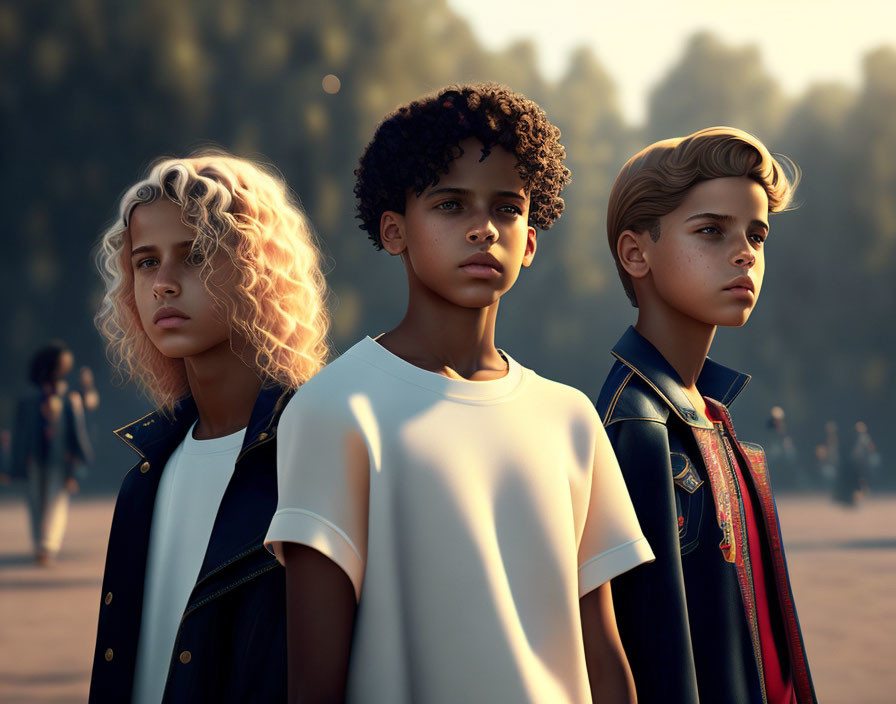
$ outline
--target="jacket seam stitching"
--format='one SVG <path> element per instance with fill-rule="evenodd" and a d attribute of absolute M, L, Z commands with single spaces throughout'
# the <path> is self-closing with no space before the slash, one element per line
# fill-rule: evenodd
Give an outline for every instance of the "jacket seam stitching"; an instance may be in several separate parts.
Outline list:
<path fill-rule="evenodd" d="M 605 415 L 606 420 L 604 421 L 604 425 L 606 425 L 610 418 L 611 418 L 622 392 L 623 391 L 634 374 L 634 371 L 630 370 L 628 374 L 616 391 L 609 405 Z"/>
<path fill-rule="evenodd" d="M 209 595 L 201 600 L 185 611 L 180 624 L 182 625 L 187 616 L 206 604 L 220 596 L 249 581 L 259 576 L 276 568 L 280 565 L 275 561 L 249 574 Z"/>

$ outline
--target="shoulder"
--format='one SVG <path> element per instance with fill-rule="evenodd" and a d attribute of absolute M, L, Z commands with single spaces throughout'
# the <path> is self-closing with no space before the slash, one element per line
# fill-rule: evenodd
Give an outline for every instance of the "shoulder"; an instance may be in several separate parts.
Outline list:
<path fill-rule="evenodd" d="M 365 362 L 352 354 L 351 349 L 331 362 L 296 390 L 284 408 L 279 421 L 280 426 L 301 420 L 306 422 L 313 417 L 322 420 L 332 419 L 346 412 L 353 396 L 364 389 L 370 374 L 370 368 Z"/>
<path fill-rule="evenodd" d="M 599 423 L 595 409 L 587 395 L 580 390 L 566 384 L 545 378 L 528 368 L 524 368 L 524 374 L 528 376 L 527 392 L 536 396 L 539 403 L 550 409 L 552 414 L 562 414 Z"/>
<path fill-rule="evenodd" d="M 596 404 L 597 411 L 602 419 L 605 427 L 622 420 L 638 420 L 665 423 L 671 411 L 658 393 L 641 377 L 631 368 L 617 360 L 613 366 L 602 388 Z"/>

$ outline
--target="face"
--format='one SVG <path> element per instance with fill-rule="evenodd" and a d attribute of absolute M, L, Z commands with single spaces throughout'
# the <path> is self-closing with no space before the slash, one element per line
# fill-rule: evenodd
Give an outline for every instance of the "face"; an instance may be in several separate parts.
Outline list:
<path fill-rule="evenodd" d="M 64 379 L 72 370 L 74 366 L 74 358 L 72 352 L 65 350 L 60 353 L 55 372 L 55 379 Z"/>
<path fill-rule="evenodd" d="M 230 345 L 230 327 L 199 276 L 201 262 L 190 252 L 195 233 L 181 221 L 181 209 L 169 200 L 159 200 L 152 203 L 137 206 L 132 213 L 129 227 L 131 251 L 130 260 L 134 281 L 134 294 L 141 325 L 153 344 L 167 357 L 186 358 L 201 354 L 221 345 Z"/>
<path fill-rule="evenodd" d="M 521 266 L 530 266 L 536 249 L 536 230 L 528 226 L 529 198 L 522 179 L 516 171 L 517 156 L 500 147 L 493 147 L 488 157 L 481 161 L 481 142 L 471 137 L 460 144 L 464 154 L 451 163 L 448 173 L 419 196 L 409 194 L 404 215 L 388 211 L 383 216 L 380 227 L 384 246 L 391 254 L 403 254 L 412 294 L 433 294 L 456 305 L 469 308 L 484 308 L 497 302 L 516 282 Z"/>
<path fill-rule="evenodd" d="M 656 293 L 663 302 L 680 314 L 709 325 L 740 326 L 747 321 L 759 295 L 764 272 L 764 244 L 768 234 L 768 198 L 761 184 L 744 177 L 728 177 L 701 182 L 692 188 L 678 208 L 660 219 L 660 238 L 654 243 L 646 233 L 640 236 L 644 259 Z"/>

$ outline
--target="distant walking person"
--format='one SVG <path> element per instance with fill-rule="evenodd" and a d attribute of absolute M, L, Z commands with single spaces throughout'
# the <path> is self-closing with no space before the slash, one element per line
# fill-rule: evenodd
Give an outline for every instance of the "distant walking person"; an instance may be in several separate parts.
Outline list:
<path fill-rule="evenodd" d="M 39 565 L 46 566 L 60 549 L 67 521 L 69 495 L 78 491 L 78 468 L 91 460 L 92 453 L 84 412 L 98 407 L 99 397 L 93 384 L 93 376 L 88 368 L 82 368 L 80 377 L 83 393 L 69 388 L 66 378 L 74 366 L 74 355 L 62 342 L 52 342 L 37 351 L 30 361 L 29 378 L 37 389 L 18 402 L 12 441 L 11 475 L 25 480 L 35 558 Z"/>
<path fill-rule="evenodd" d="M 826 445 L 828 449 L 828 458 L 835 469 L 834 481 L 832 488 L 832 497 L 835 502 L 847 506 L 856 506 L 861 495 L 862 485 L 860 476 L 857 470 L 857 465 L 849 455 L 844 457 L 840 452 L 837 424 L 833 421 L 829 421 L 825 425 Z"/>
<path fill-rule="evenodd" d="M 787 426 L 785 412 L 781 406 L 772 406 L 767 424 L 771 436 L 766 451 L 768 462 L 775 481 L 775 487 L 778 491 L 783 490 L 804 488 L 804 477 L 797 459 L 795 446 Z"/>
<path fill-rule="evenodd" d="M 865 422 L 859 420 L 855 425 L 856 437 L 851 451 L 850 458 L 860 491 L 867 493 L 871 482 L 876 476 L 881 461 L 880 456 L 874 442 L 871 437 Z"/>

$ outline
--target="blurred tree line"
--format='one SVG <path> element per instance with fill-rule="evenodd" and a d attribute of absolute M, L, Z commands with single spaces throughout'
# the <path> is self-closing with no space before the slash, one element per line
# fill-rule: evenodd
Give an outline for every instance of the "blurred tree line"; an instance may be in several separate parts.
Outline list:
<path fill-rule="evenodd" d="M 890 324 L 896 296 L 896 49 L 883 47 L 865 56 L 863 82 L 858 91 L 836 84 L 814 86 L 796 100 L 784 95 L 755 48 L 730 46 L 707 34 L 695 35 L 651 94 L 644 126 L 627 125 L 618 108 L 613 81 L 587 48 L 574 52 L 565 74 L 553 83 L 541 78 L 531 42 L 492 52 L 477 43 L 469 26 L 440 0 L 332 0 L 321 4 L 280 0 L 158 0 L 147 4 L 134 0 L 0 0 L 0 124 L 3 134 L 0 198 L 4 223 L 0 278 L 6 305 L 0 426 L 9 427 L 15 395 L 24 390 L 27 358 L 35 347 L 51 337 L 64 338 L 97 373 L 104 402 L 95 423 L 102 439 L 93 487 L 115 488 L 128 458 L 106 432 L 134 418 L 148 405 L 131 388 L 113 388 L 92 318 L 102 291 L 89 254 L 96 238 L 112 218 L 118 195 L 158 155 L 181 155 L 208 142 L 277 164 L 313 219 L 329 262 L 334 350 L 343 351 L 363 333 L 375 334 L 396 323 L 403 311 L 405 286 L 399 262 L 373 250 L 354 218 L 353 174 L 358 157 L 379 120 L 398 104 L 450 82 L 481 80 L 503 81 L 540 103 L 562 131 L 574 180 L 566 192 L 567 212 L 554 228 L 540 236 L 538 258 L 503 305 L 498 341 L 535 370 L 596 395 L 611 361 L 608 350 L 635 315 L 621 291 L 605 241 L 605 201 L 615 173 L 628 156 L 651 141 L 722 123 L 742 127 L 793 159 L 803 170 L 798 209 L 773 218 L 762 302 L 745 330 L 720 331 L 712 356 L 756 377 L 734 409 L 746 438 L 764 441 L 769 407 L 782 405 L 807 463 L 828 419 L 840 421 L 845 446 L 854 420 L 867 420 L 887 460 L 896 457 L 896 442 L 884 432 L 893 423 L 894 329 Z"/>

